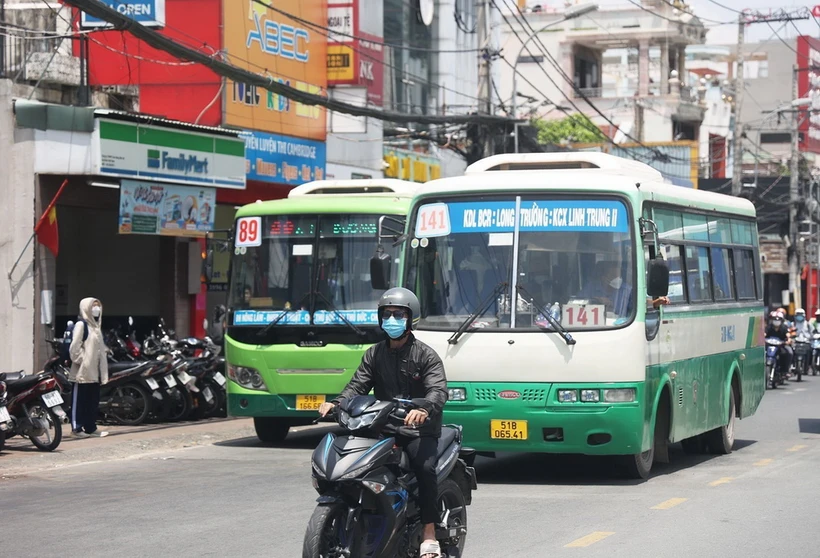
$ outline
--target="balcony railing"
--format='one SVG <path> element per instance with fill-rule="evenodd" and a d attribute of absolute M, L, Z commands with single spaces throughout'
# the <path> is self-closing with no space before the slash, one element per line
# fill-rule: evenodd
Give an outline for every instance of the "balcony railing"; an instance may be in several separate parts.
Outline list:
<path fill-rule="evenodd" d="M 37 31 L 25 28 L 8 23 L 3 23 L 4 32 L 0 37 L 0 76 L 16 81 L 26 78 L 26 64 L 35 53 L 52 53 L 63 42 L 63 37 L 48 36 L 44 37 L 43 31 Z"/>

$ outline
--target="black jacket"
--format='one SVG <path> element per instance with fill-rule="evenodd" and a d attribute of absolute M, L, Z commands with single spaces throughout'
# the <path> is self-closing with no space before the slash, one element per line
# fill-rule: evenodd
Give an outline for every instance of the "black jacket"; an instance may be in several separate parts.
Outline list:
<path fill-rule="evenodd" d="M 411 436 L 440 436 L 442 420 L 442 409 L 448 398 L 447 382 L 442 361 L 435 351 L 410 334 L 407 343 L 398 350 L 392 350 L 389 345 L 389 341 L 382 341 L 370 347 L 365 354 L 360 365 L 348 384 L 336 400 L 347 399 L 357 395 L 367 395 L 372 389 L 377 399 L 387 401 L 397 398 L 411 399 L 428 413 L 429 419 L 418 429 L 401 428 L 399 434 Z"/>
<path fill-rule="evenodd" d="M 773 337 L 778 338 L 784 341 L 788 340 L 788 334 L 789 328 L 784 324 L 779 327 L 780 328 L 776 328 L 772 325 L 767 325 L 765 335 L 765 337 Z"/>

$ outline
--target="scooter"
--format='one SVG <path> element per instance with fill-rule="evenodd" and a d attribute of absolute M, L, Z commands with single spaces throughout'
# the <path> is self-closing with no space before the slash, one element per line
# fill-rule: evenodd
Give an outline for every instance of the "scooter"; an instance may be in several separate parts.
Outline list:
<path fill-rule="evenodd" d="M 812 361 L 811 365 L 812 375 L 817 375 L 820 371 L 820 332 L 815 332 L 812 336 Z"/>
<path fill-rule="evenodd" d="M 780 383 L 782 375 L 779 363 L 779 352 L 786 342 L 776 337 L 770 337 L 765 339 L 766 357 L 766 384 L 775 390 Z"/>
<path fill-rule="evenodd" d="M 36 447 L 43 451 L 54 451 L 59 445 L 62 438 L 62 424 L 69 423 L 69 418 L 61 406 L 64 402 L 58 387 L 58 382 L 52 374 L 44 373 L 33 375 L 25 375 L 21 372 L 0 374 L 0 381 L 5 382 L 8 403 L 7 410 L 11 418 L 12 428 L 6 432 L 6 438 L 18 435 L 29 438 Z"/>
<path fill-rule="evenodd" d="M 416 407 L 411 400 L 378 401 L 372 395 L 359 396 L 344 401 L 335 411 L 339 422 L 350 434 L 339 436 L 328 432 L 312 455 L 313 485 L 320 496 L 305 533 L 302 558 L 316 558 L 328 556 L 365 556 L 373 558 L 391 558 L 397 556 L 418 557 L 423 528 L 420 520 L 418 500 L 418 485 L 404 450 L 396 445 L 394 435 L 401 430 L 407 412 Z M 474 469 L 468 466 L 462 458 L 474 450 L 462 450 L 461 426 L 444 426 L 438 442 L 437 467 L 439 492 L 437 508 L 442 513 L 435 532 L 444 557 L 462 556 L 467 534 L 467 505 L 471 504 L 472 493 L 477 487 Z"/>
<path fill-rule="evenodd" d="M 794 368 L 797 377 L 795 381 L 800 382 L 804 373 L 807 374 L 812 352 L 811 341 L 806 334 L 800 333 L 795 340 L 794 351 Z"/>

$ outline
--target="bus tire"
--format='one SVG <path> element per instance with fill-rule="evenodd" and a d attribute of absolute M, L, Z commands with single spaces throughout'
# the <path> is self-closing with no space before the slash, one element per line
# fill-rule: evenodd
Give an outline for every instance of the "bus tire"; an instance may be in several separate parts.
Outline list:
<path fill-rule="evenodd" d="M 710 453 L 718 455 L 725 455 L 731 453 L 734 443 L 734 425 L 736 417 L 736 402 L 734 388 L 730 392 L 728 420 L 726 424 L 720 427 L 710 431 L 705 434 Z"/>
<path fill-rule="evenodd" d="M 262 442 L 271 443 L 280 443 L 284 441 L 288 434 L 290 425 L 286 420 L 272 417 L 254 417 L 254 425 L 257 436 Z"/>
<path fill-rule="evenodd" d="M 621 456 L 622 468 L 627 478 L 639 480 L 644 480 L 648 478 L 654 461 L 655 448 L 653 443 L 651 448 L 643 453 Z"/>

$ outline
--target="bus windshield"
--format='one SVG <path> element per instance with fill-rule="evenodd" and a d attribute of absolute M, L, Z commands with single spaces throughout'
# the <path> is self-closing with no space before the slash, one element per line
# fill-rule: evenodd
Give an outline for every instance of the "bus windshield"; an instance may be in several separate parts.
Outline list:
<path fill-rule="evenodd" d="M 229 304 L 235 311 L 233 325 L 266 325 L 280 317 L 276 325 L 339 325 L 346 321 L 358 325 L 377 325 L 377 303 L 384 291 L 371 289 L 368 263 L 376 244 L 379 215 L 371 214 L 349 215 L 326 214 L 322 215 L 279 215 L 261 217 L 261 245 L 234 248 Z M 395 252 L 395 248 L 388 244 L 384 249 Z"/>
<path fill-rule="evenodd" d="M 636 310 L 635 263 L 629 213 L 624 202 L 614 198 L 561 198 L 540 196 L 512 198 L 451 199 L 435 203 L 424 203 L 414 212 L 411 228 L 415 233 L 410 243 L 405 286 L 417 292 L 422 306 L 421 328 L 455 330 L 471 315 L 489 305 L 485 312 L 474 318 L 472 329 L 553 328 L 541 309 L 548 310 L 567 329 L 603 329 L 622 326 L 632 321 Z M 517 292 L 514 317 L 511 312 L 514 284 Z"/>

